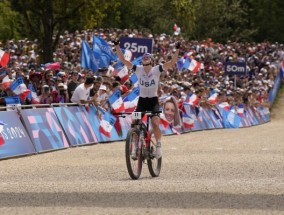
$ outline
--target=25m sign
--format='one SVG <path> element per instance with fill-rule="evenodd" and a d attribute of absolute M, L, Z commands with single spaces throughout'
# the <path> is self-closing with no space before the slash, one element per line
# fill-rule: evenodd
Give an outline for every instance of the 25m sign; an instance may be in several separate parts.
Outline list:
<path fill-rule="evenodd" d="M 145 53 L 152 53 L 153 45 L 153 39 L 141 38 L 137 38 L 124 37 L 120 38 L 120 47 L 123 49 L 127 49 L 131 51 L 133 55 L 134 58 L 136 58 L 144 54 Z"/>
<path fill-rule="evenodd" d="M 246 75 L 246 63 L 244 62 L 227 62 L 224 64 L 225 70 L 225 75 L 233 75 L 242 76 Z"/>

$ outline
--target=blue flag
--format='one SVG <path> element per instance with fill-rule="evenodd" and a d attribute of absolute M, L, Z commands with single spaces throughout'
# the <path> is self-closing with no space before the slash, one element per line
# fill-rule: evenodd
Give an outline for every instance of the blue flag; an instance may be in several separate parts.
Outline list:
<path fill-rule="evenodd" d="M 99 69 L 98 64 L 96 60 L 94 52 L 91 50 L 88 44 L 84 39 L 82 42 L 81 63 L 81 67 L 89 69 L 95 72 Z"/>
<path fill-rule="evenodd" d="M 103 38 L 94 36 L 93 39 L 93 51 L 99 53 L 101 52 L 102 53 L 106 55 L 110 60 L 114 61 L 118 60 L 117 59 L 116 53 L 115 55 L 114 53 L 109 45 Z"/>
<path fill-rule="evenodd" d="M 140 56 L 136 58 L 132 61 L 132 64 L 137 65 L 142 65 L 142 56 Z"/>
<path fill-rule="evenodd" d="M 8 104 L 21 104 L 20 98 L 17 94 L 17 96 L 9 96 L 4 98 L 7 105 Z"/>

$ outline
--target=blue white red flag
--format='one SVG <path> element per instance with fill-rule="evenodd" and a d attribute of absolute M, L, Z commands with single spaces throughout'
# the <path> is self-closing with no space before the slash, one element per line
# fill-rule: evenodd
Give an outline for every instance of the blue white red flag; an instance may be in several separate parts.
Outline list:
<path fill-rule="evenodd" d="M 111 131 L 113 128 L 116 121 L 116 118 L 108 112 L 106 111 L 101 110 L 103 109 L 99 109 L 99 110 L 103 116 L 102 115 L 102 119 L 100 123 L 99 129 L 100 133 L 101 133 L 107 137 L 110 138 L 111 132 Z"/>
<path fill-rule="evenodd" d="M 109 97 L 108 101 L 109 99 L 110 104 L 113 109 L 114 114 L 115 113 L 119 113 L 124 111 L 125 110 L 124 103 L 121 96 L 121 92 L 118 88 L 117 90 L 113 92 L 113 94 Z"/>
<path fill-rule="evenodd" d="M 123 100 L 125 109 L 125 112 L 133 112 L 136 108 L 138 102 L 139 96 L 139 94 L 140 92 L 138 87 L 134 88 Z"/>
<path fill-rule="evenodd" d="M 201 63 L 195 60 L 190 58 L 186 58 L 184 62 L 183 68 L 184 66 L 184 68 L 189 70 L 195 73 L 198 72 L 201 66 Z"/>
<path fill-rule="evenodd" d="M 170 124 L 166 119 L 164 115 L 165 114 L 160 114 L 160 123 L 166 130 L 168 128 Z"/>
<path fill-rule="evenodd" d="M 19 96 L 21 100 L 24 100 L 26 97 L 30 92 L 29 88 L 28 90 L 26 86 L 27 85 L 25 85 L 22 77 L 20 77 L 18 78 L 10 84 L 10 88 L 12 92 Z"/>
<path fill-rule="evenodd" d="M 244 117 L 244 104 L 239 104 L 237 108 L 237 113 L 240 117 Z"/>
<path fill-rule="evenodd" d="M 190 116 L 183 112 L 182 113 L 182 117 L 183 127 L 186 128 L 193 128 L 194 126 L 194 121 Z"/>
<path fill-rule="evenodd" d="M 133 87 L 135 88 L 139 86 L 138 79 L 137 75 L 134 73 L 133 73 L 129 79 L 132 83 Z"/>
<path fill-rule="evenodd" d="M 189 105 L 196 106 L 198 103 L 199 99 L 197 95 L 193 93 L 190 93 L 186 98 L 184 102 L 184 104 Z"/>
<path fill-rule="evenodd" d="M 179 58 L 176 64 L 177 64 L 178 71 L 182 71 L 183 67 L 184 69 L 184 65 L 185 59 L 183 58 Z"/>
<path fill-rule="evenodd" d="M 208 102 L 213 105 L 217 104 L 218 100 L 218 93 L 213 89 L 212 91 L 211 89 L 210 95 L 208 99 Z"/>
<path fill-rule="evenodd" d="M 128 72 L 128 68 L 125 66 L 122 67 L 116 70 L 117 74 L 117 76 L 119 76 L 121 80 L 122 84 L 123 83 L 128 80 L 129 76 Z"/>
<path fill-rule="evenodd" d="M 9 88 L 11 81 L 9 78 L 9 76 L 7 74 L 6 70 L 3 70 L 0 74 L 0 78 L 2 87 L 6 90 L 7 89 Z"/>
<path fill-rule="evenodd" d="M 56 63 L 48 63 L 43 66 L 47 69 L 55 70 L 59 70 L 60 68 L 60 63 L 58 62 L 54 62 Z"/>
<path fill-rule="evenodd" d="M 9 54 L 1 49 L 0 50 L 0 64 L 2 67 L 6 67 L 6 66 L 8 63 L 10 58 Z"/>
<path fill-rule="evenodd" d="M 8 125 L 6 124 L 2 121 L 0 121 L 0 146 L 5 144 L 5 141 L 2 135 L 3 129 L 4 129 L 4 125 Z"/>
<path fill-rule="evenodd" d="M 231 107 L 228 102 L 223 102 L 219 104 L 219 107 L 225 110 L 230 110 L 230 106 Z"/>
<path fill-rule="evenodd" d="M 30 92 L 27 96 L 27 97 L 31 102 L 33 104 L 40 104 L 40 98 L 38 97 L 33 85 L 33 84 L 30 83 L 28 86 L 28 87 L 30 91 Z"/>
<path fill-rule="evenodd" d="M 159 98 L 159 102 L 160 104 L 165 102 L 167 99 L 171 98 L 171 96 L 169 95 L 164 95 L 160 97 Z"/>

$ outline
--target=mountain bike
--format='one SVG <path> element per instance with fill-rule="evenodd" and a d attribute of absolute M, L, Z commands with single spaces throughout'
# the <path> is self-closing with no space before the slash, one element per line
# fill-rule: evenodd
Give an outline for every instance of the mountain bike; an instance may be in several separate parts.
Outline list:
<path fill-rule="evenodd" d="M 161 111 L 157 112 L 152 112 L 149 111 L 145 112 L 120 113 L 116 115 L 125 116 L 131 114 L 132 121 L 131 128 L 127 134 L 125 148 L 125 153 L 127 169 L 129 174 L 132 179 L 137 179 L 140 177 L 142 169 L 142 164 L 147 162 L 148 169 L 152 177 L 158 177 L 160 173 L 162 161 L 162 158 L 157 159 L 155 156 L 156 148 L 156 141 L 153 132 L 149 128 L 149 122 L 151 117 L 161 113 Z M 136 150 L 137 159 L 133 159 L 132 154 L 133 156 L 132 150 Z M 146 114 L 146 123 L 143 122 L 142 119 Z"/>

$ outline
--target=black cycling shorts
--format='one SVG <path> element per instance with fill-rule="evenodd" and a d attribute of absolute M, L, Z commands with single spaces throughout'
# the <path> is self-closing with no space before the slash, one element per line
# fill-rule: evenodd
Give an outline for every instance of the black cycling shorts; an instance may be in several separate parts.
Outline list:
<path fill-rule="evenodd" d="M 138 103 L 135 111 L 137 112 L 150 111 L 158 112 L 159 110 L 159 104 L 158 97 L 152 97 L 150 98 L 146 97 L 148 98 L 139 97 Z"/>

